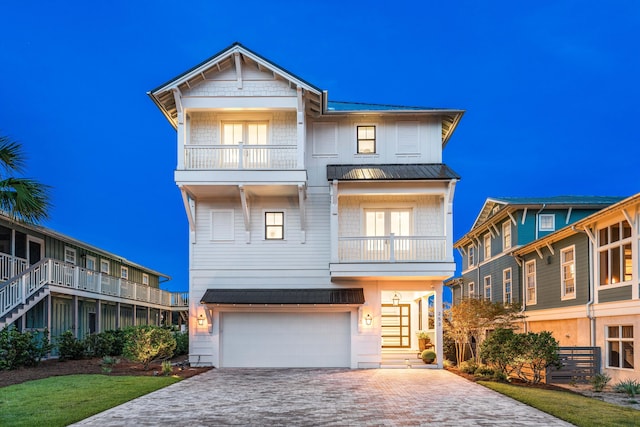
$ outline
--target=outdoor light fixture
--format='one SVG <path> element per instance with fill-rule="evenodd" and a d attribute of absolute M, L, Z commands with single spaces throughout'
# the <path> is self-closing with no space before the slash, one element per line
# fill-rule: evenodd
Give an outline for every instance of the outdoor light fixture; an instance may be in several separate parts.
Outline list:
<path fill-rule="evenodd" d="M 369 326 L 372 324 L 372 318 L 371 314 L 367 314 L 365 318 L 365 323 L 368 327 Z"/>
<path fill-rule="evenodd" d="M 392 300 L 393 306 L 398 306 L 401 298 L 398 292 L 394 292 L 394 294 Z"/>
<path fill-rule="evenodd" d="M 201 314 L 200 314 L 197 320 L 198 325 L 200 326 L 204 326 L 205 319 L 203 315 Z"/>

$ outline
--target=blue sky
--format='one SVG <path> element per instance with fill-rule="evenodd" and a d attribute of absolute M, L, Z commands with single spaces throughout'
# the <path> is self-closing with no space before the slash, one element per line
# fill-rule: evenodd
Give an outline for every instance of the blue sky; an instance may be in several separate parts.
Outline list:
<path fill-rule="evenodd" d="M 237 41 L 322 89 L 334 100 L 465 109 L 466 113 L 444 152 L 444 161 L 462 176 L 455 195 L 454 239 L 470 228 L 485 199 L 491 196 L 600 195 L 628 196 L 640 192 L 638 119 L 640 115 L 640 1 L 456 1 L 383 1 L 349 2 L 251 1 L 238 2 L 188 1 L 32 2 L 28 0 L 0 5 L 0 132 L 22 143 L 29 159 L 27 175 L 52 186 L 53 207 L 47 226 L 174 277 L 167 290 L 188 289 L 188 238 L 186 216 L 172 175 L 176 164 L 176 133 L 145 93 Z"/>

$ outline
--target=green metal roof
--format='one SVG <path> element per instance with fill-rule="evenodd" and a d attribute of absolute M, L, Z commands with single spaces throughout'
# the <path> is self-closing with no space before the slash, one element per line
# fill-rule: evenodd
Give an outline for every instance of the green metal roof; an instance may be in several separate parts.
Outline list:
<path fill-rule="evenodd" d="M 353 112 L 360 111 L 439 111 L 444 110 L 451 111 L 447 109 L 428 107 L 395 105 L 387 104 L 375 104 L 355 102 L 329 101 L 327 103 L 327 111 L 338 111 L 345 112 L 349 111 Z"/>

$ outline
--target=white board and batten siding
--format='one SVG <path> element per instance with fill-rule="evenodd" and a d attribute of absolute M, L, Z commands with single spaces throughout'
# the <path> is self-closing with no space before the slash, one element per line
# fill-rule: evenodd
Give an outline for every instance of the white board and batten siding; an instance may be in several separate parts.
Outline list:
<path fill-rule="evenodd" d="M 307 136 L 306 165 L 309 172 L 309 185 L 316 186 L 326 185 L 326 164 L 395 164 L 418 163 L 442 163 L 441 122 L 435 118 L 405 119 L 382 119 L 377 116 L 364 116 L 357 120 L 337 117 L 319 121 L 310 121 L 307 127 Z M 361 125 L 376 125 L 376 154 L 357 154 L 356 128 Z"/>

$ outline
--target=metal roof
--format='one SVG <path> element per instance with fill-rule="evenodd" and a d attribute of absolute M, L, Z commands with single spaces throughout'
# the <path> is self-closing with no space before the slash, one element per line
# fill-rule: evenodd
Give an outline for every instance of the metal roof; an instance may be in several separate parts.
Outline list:
<path fill-rule="evenodd" d="M 592 196 L 570 195 L 558 195 L 560 196 L 542 197 L 500 197 L 486 199 L 494 202 L 513 205 L 540 205 L 544 204 L 549 205 L 567 205 L 571 206 L 582 205 L 609 205 L 620 201 L 623 197 L 611 196 Z"/>
<path fill-rule="evenodd" d="M 342 181 L 381 180 L 442 180 L 461 179 L 458 175 L 445 164 L 394 164 L 372 165 L 327 165 L 327 178 L 329 181 L 338 180 Z"/>
<path fill-rule="evenodd" d="M 200 300 L 201 304 L 275 304 L 279 305 L 304 304 L 364 304 L 365 300 L 362 288 L 321 288 L 317 289 L 208 289 Z"/>
<path fill-rule="evenodd" d="M 413 106 L 408 106 L 385 104 L 376 104 L 356 102 L 327 101 L 327 111 L 444 111 L 451 111 L 440 108 Z"/>

